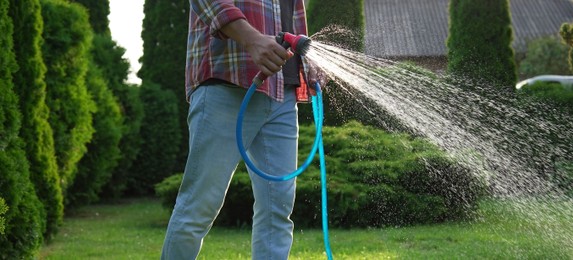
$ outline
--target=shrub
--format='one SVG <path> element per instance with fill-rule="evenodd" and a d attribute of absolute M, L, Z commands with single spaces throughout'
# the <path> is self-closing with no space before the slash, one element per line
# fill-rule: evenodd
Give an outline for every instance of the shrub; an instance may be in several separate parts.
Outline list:
<path fill-rule="evenodd" d="M 169 145 L 178 149 L 176 155 L 176 160 L 173 167 L 175 171 L 183 171 L 187 158 L 188 142 L 187 113 L 189 105 L 186 101 L 183 88 L 185 84 L 185 68 L 186 56 L 181 54 L 186 53 L 187 31 L 189 26 L 188 22 L 189 16 L 189 1 L 176 1 L 146 0 L 144 7 L 143 29 L 141 35 L 143 42 L 144 53 L 140 59 L 141 67 L 137 74 L 141 78 L 143 82 L 152 82 L 161 86 L 164 90 L 168 90 L 176 94 L 177 98 L 171 101 L 177 106 L 176 117 L 178 128 L 177 139 L 172 139 Z"/>
<path fill-rule="evenodd" d="M 463 0 L 451 0 L 449 4 L 449 35 L 446 43 L 448 51 L 448 72 L 458 76 L 465 77 L 476 81 L 480 81 L 502 87 L 507 91 L 512 91 L 517 79 L 513 48 L 511 47 L 512 37 L 512 31 L 509 7 L 509 0 L 487 0 L 483 1 Z"/>
<path fill-rule="evenodd" d="M 9 0 L 0 0 L 0 60 L 0 197 L 3 201 L 0 207 L 4 213 L 0 214 L 3 224 L 3 233 L 0 237 L 0 259 L 32 259 L 42 243 L 42 234 L 46 226 L 44 209 L 37 197 L 31 182 L 29 174 L 29 163 L 26 158 L 23 142 L 19 136 L 21 121 L 17 96 L 13 90 L 12 74 L 17 70 L 17 66 L 13 49 L 13 41 L 12 37 L 13 27 L 12 21 L 8 15 Z M 7 212 L 5 206 L 9 206 Z"/>
<path fill-rule="evenodd" d="M 564 86 L 558 83 L 544 82 L 536 82 L 535 84 L 529 85 L 523 87 L 520 92 L 521 94 L 533 97 L 533 98 L 544 102 L 549 103 L 555 106 L 563 108 L 570 108 L 573 113 L 573 88 L 570 86 Z"/>
<path fill-rule="evenodd" d="M 335 227 L 371 227 L 433 223 L 470 217 L 477 206 L 477 200 L 485 193 L 485 184 L 467 169 L 452 161 L 432 145 L 421 139 L 414 139 L 405 135 L 388 134 L 374 128 L 352 122 L 342 127 L 324 129 L 324 136 L 328 183 L 329 222 Z M 249 177 L 245 167 L 241 164 L 232 180 L 226 199 L 226 203 L 217 220 L 217 224 L 237 226 L 247 225 L 251 223 L 253 199 Z M 320 225 L 320 179 L 318 165 L 314 164 L 297 179 L 297 195 L 293 219 L 297 226 L 308 226 L 315 227 Z M 299 145 L 299 158 L 306 158 L 314 137 L 312 126 L 301 126 Z M 177 190 L 179 185 L 174 177 L 160 186 L 165 190 Z M 164 194 L 176 194 L 162 192 L 165 205 L 172 209 L 174 202 L 174 197 L 167 198 Z"/>
<path fill-rule="evenodd" d="M 570 46 L 569 53 L 569 57 L 568 59 L 571 72 L 573 72 L 573 24 L 565 23 L 561 26 L 560 30 L 560 34 L 562 38 L 563 42 Z"/>
<path fill-rule="evenodd" d="M 155 194 L 161 198 L 162 198 L 162 205 L 171 211 L 173 209 L 183 177 L 183 173 L 178 173 L 180 174 L 175 174 L 166 178 L 159 183 L 155 185 Z"/>
<path fill-rule="evenodd" d="M 328 0 L 309 0 L 307 10 L 307 15 L 309 36 L 321 31 L 321 35 L 316 35 L 322 41 L 333 43 L 340 46 L 357 51 L 362 51 L 364 48 L 364 34 L 365 26 L 363 9 L 364 7 L 363 0 L 350 0 L 346 1 Z"/>
<path fill-rule="evenodd" d="M 1 196 L 0 198 L 0 235 L 3 235 L 5 230 L 5 215 L 8 210 L 8 206 L 6 205 L 5 201 Z"/>
<path fill-rule="evenodd" d="M 41 0 L 41 8 L 45 26 L 43 33 L 44 43 L 42 47 L 43 58 L 47 67 L 47 71 L 45 79 L 47 86 L 47 93 L 46 102 L 51 112 L 49 122 L 53 129 L 57 161 L 61 181 L 63 190 L 72 183 L 77 169 L 77 164 L 87 150 L 86 145 L 91 139 L 94 131 L 92 125 L 92 114 L 95 108 L 93 101 L 88 93 L 85 81 L 89 58 L 88 53 L 92 37 L 91 28 L 89 24 L 86 10 L 78 4 L 71 4 L 62 0 Z"/>
<path fill-rule="evenodd" d="M 178 144 L 181 138 L 179 127 L 177 104 L 175 95 L 172 91 L 162 89 L 159 85 L 145 81 L 141 88 L 141 98 L 144 105 L 144 118 L 142 124 L 139 138 L 143 140 L 140 151 L 137 158 L 130 171 L 128 188 L 131 195 L 152 195 L 154 190 L 154 185 L 172 174 L 177 154 L 179 150 Z"/>
<path fill-rule="evenodd" d="M 566 75 L 569 74 L 569 65 L 567 59 L 565 58 L 568 54 L 569 47 L 554 37 L 547 37 L 535 40 L 529 43 L 525 59 L 519 64 L 519 74 L 523 77 L 528 78 L 539 75 L 546 74 Z"/>
<path fill-rule="evenodd" d="M 14 48 L 19 69 L 13 74 L 14 78 L 15 91 L 19 97 L 20 110 L 22 114 L 22 126 L 20 132 L 21 139 L 25 141 L 26 156 L 30 164 L 30 177 L 37 193 L 44 206 L 47 216 L 46 229 L 43 236 L 49 240 L 56 232 L 63 219 L 63 196 L 57 167 L 53 133 L 52 129 L 48 122 L 50 111 L 45 101 L 46 97 L 46 85 L 44 81 L 46 70 L 41 51 L 41 37 L 43 26 L 39 0 L 11 0 L 9 11 L 15 25 L 18 29 L 14 34 Z"/>
<path fill-rule="evenodd" d="M 571 86 L 565 86 L 558 83 L 542 82 L 537 82 L 533 84 L 524 86 L 519 92 L 522 100 L 526 101 L 525 105 L 529 107 L 540 106 L 539 108 L 532 108 L 541 111 L 550 111 L 552 116 L 547 118 L 549 121 L 558 125 L 563 125 L 562 120 L 568 120 L 573 113 L 573 90 Z M 570 153 L 563 155 L 552 157 L 553 163 L 550 170 L 550 180 L 563 191 L 570 196 L 573 196 L 573 160 Z M 547 141 L 555 145 L 561 144 L 569 147 L 573 147 L 572 139 L 567 140 L 570 136 L 551 135 Z M 557 119 L 557 115 L 563 115 L 570 115 L 565 119 Z"/>
<path fill-rule="evenodd" d="M 66 204 L 72 206 L 76 206 L 88 204 L 99 200 L 99 193 L 104 185 L 109 181 L 113 170 L 117 165 L 120 156 L 119 143 L 121 136 L 123 119 L 121 117 L 119 105 L 108 86 L 98 66 L 92 62 L 87 74 L 87 82 L 88 90 L 97 105 L 97 109 L 93 116 L 93 125 L 95 132 L 91 141 L 87 146 L 87 152 L 78 163 L 78 171 L 73 183 L 68 189 Z"/>

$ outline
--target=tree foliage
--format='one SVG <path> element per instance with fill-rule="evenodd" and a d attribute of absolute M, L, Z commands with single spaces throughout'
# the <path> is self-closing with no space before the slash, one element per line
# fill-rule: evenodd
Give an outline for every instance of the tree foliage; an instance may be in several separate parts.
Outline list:
<path fill-rule="evenodd" d="M 0 108 L 0 197 L 8 207 L 6 214 L 0 214 L 4 224 L 3 233 L 0 237 L 0 259 L 32 259 L 42 243 L 42 232 L 45 227 L 45 213 L 41 204 L 37 197 L 29 177 L 29 167 L 22 141 L 19 136 L 21 121 L 17 96 L 13 90 L 12 75 L 17 69 L 12 38 L 13 27 L 11 19 L 8 15 L 9 0 L 0 0 L 0 51 Z M 4 205 L 1 211 L 6 211 Z"/>
<path fill-rule="evenodd" d="M 26 156 L 30 163 L 30 177 L 37 193 L 44 206 L 47 216 L 47 225 L 43 235 L 48 239 L 55 234 L 63 218 L 63 198 L 56 161 L 52 127 L 48 124 L 49 110 L 45 102 L 46 94 L 46 86 L 44 79 L 46 68 L 42 59 L 41 46 L 41 37 L 43 26 L 39 0 L 10 0 L 10 7 L 9 12 L 15 26 L 14 41 L 14 48 L 19 69 L 13 75 L 13 80 L 19 99 L 19 105 L 22 116 L 22 127 L 20 133 L 21 139 L 25 140 Z"/>
<path fill-rule="evenodd" d="M 97 109 L 93 116 L 93 125 L 95 132 L 91 141 L 87 146 L 87 153 L 83 156 L 78 165 L 78 171 L 73 183 L 68 190 L 67 203 L 71 206 L 76 206 L 88 204 L 99 200 L 99 194 L 103 186 L 110 180 L 113 169 L 117 166 L 120 155 L 119 144 L 121 138 L 123 119 L 121 116 L 119 105 L 108 86 L 98 66 L 92 61 L 87 74 L 86 83 L 90 94 L 97 105 Z"/>
<path fill-rule="evenodd" d="M 448 56 L 448 72 L 458 76 L 505 88 L 507 90 L 513 90 L 517 79 L 513 48 L 511 44 L 513 39 L 509 6 L 509 0 L 485 0 L 481 1 L 465 0 L 450 0 L 449 9 L 449 35 L 447 40 Z"/>
<path fill-rule="evenodd" d="M 188 110 L 188 103 L 186 102 L 184 89 L 185 79 L 185 57 L 187 40 L 189 7 L 189 2 L 184 0 L 172 1 L 150 0 L 146 0 L 144 8 L 145 17 L 143 21 L 143 29 L 142 34 L 144 53 L 141 59 L 141 68 L 138 75 L 144 83 L 147 81 L 157 84 L 162 88 L 173 92 L 177 98 L 173 100 L 177 106 L 177 119 L 179 122 L 178 135 L 182 136 L 177 143 L 166 143 L 165 145 L 177 147 L 180 151 L 177 156 L 175 168 L 178 171 L 183 171 L 186 160 L 188 147 L 187 146 L 188 132 L 186 120 L 186 113 Z"/>
<path fill-rule="evenodd" d="M 337 0 L 308 0 L 307 16 L 309 36 L 319 37 L 321 41 L 325 41 L 340 45 L 345 48 L 360 51 L 364 50 L 364 44 L 365 24 L 363 11 L 364 7 L 363 0 L 335 1 Z M 323 35 L 313 35 L 323 30 Z"/>
<path fill-rule="evenodd" d="M 47 86 L 47 97 L 46 102 L 51 111 L 49 121 L 53 129 L 57 160 L 61 181 L 64 189 L 72 183 L 77 169 L 77 164 L 86 152 L 86 144 L 91 140 L 94 130 L 92 126 L 92 114 L 95 108 L 93 101 L 88 93 L 85 81 L 89 58 L 88 53 L 91 44 L 92 34 L 86 10 L 82 6 L 59 0 L 41 0 L 45 28 L 43 33 L 44 43 L 42 49 L 43 57 L 47 67 L 47 71 L 45 79 Z"/>
<path fill-rule="evenodd" d="M 566 57 L 568 54 L 568 46 L 564 44 L 554 37 L 539 38 L 529 43 L 525 59 L 520 63 L 519 70 L 520 75 L 526 78 L 545 74 L 566 75 L 570 73 L 569 68 L 569 64 Z"/>
<path fill-rule="evenodd" d="M 330 224 L 335 227 L 374 227 L 437 223 L 449 220 L 455 220 L 471 217 L 477 207 L 478 200 L 485 193 L 485 183 L 466 168 L 449 159 L 444 153 L 427 141 L 402 134 L 389 134 L 381 130 L 354 122 L 338 127 L 327 127 L 323 129 L 326 160 L 328 179 L 328 199 Z M 253 199 L 250 181 L 245 166 L 241 164 L 231 182 L 225 205 L 217 220 L 221 225 L 248 225 L 251 221 L 253 211 L 245 210 L 252 208 Z M 297 194 L 293 219 L 298 226 L 318 227 L 320 223 L 315 218 L 321 214 L 320 203 L 320 174 L 317 164 L 312 164 L 304 173 L 297 178 Z M 181 179 L 181 175 L 173 175 L 156 186 L 157 194 L 163 197 L 163 205 L 172 210 Z M 299 158 L 306 158 L 314 140 L 314 126 L 302 126 L 300 130 L 299 148 Z"/>
<path fill-rule="evenodd" d="M 122 137 L 119 144 L 120 152 L 120 157 L 118 163 L 119 167 L 115 167 L 112 171 L 112 176 L 108 183 L 102 187 L 101 197 L 109 198 L 117 198 L 122 195 L 127 186 L 128 180 L 132 175 L 137 175 L 137 173 L 130 170 L 133 163 L 139 152 L 142 140 L 139 135 L 143 116 L 143 105 L 139 95 L 140 87 L 125 83 L 129 72 L 129 64 L 123 57 L 125 49 L 119 46 L 107 35 L 101 34 L 94 37 L 92 55 L 95 63 L 98 64 L 110 90 L 112 91 L 119 105 L 120 112 L 123 119 L 121 126 L 121 133 Z"/>
<path fill-rule="evenodd" d="M 89 21 L 95 34 L 110 34 L 109 25 L 109 21 L 108 16 L 110 12 L 110 0 L 99 0 L 95 1 L 91 0 L 71 0 L 71 2 L 76 2 L 84 6 L 88 10 L 89 16 Z"/>
<path fill-rule="evenodd" d="M 573 72 L 573 24 L 564 23 L 561 27 L 560 30 L 560 34 L 564 42 L 569 46 L 570 46 L 569 54 L 569 58 L 568 59 L 571 72 Z"/>
<path fill-rule="evenodd" d="M 141 98 L 144 105 L 144 116 L 139 137 L 143 140 L 140 151 L 136 160 L 131 169 L 134 174 L 130 177 L 128 185 L 130 193 L 136 195 L 146 195 L 153 194 L 154 190 L 154 185 L 174 173 L 174 164 L 179 148 L 176 144 L 180 143 L 181 137 L 181 133 L 179 130 L 178 111 L 176 103 L 176 98 L 172 91 L 161 89 L 159 85 L 147 82 L 144 82 L 141 88 Z"/>

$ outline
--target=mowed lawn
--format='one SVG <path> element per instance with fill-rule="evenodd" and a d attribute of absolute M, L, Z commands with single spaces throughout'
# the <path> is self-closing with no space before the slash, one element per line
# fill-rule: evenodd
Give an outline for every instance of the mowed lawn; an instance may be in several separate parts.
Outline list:
<path fill-rule="evenodd" d="M 479 220 L 469 223 L 456 223 L 396 228 L 358 229 L 345 230 L 335 229 L 330 231 L 330 242 L 335 259 L 573 259 L 573 246 L 571 242 L 571 217 L 570 212 L 558 210 L 539 212 L 545 218 L 537 220 L 528 212 L 523 216 L 513 213 L 507 203 L 489 201 L 481 204 Z M 150 199 L 124 200 L 120 203 L 88 206 L 69 214 L 55 239 L 41 250 L 40 259 L 159 259 L 168 216 L 158 200 Z M 199 259 L 250 259 L 250 230 L 215 227 L 206 238 Z M 325 259 L 322 230 L 296 229 L 294 242 L 290 259 Z M 560 207 L 570 207 L 569 203 Z"/>

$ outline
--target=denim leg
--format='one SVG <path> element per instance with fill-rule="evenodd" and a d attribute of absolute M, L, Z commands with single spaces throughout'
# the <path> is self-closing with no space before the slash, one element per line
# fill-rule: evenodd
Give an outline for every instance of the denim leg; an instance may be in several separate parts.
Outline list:
<path fill-rule="evenodd" d="M 295 180 L 276 182 L 265 180 L 249 170 L 255 199 L 253 222 L 252 247 L 252 259 L 287 259 L 292 245 L 294 225 L 290 218 L 294 206 L 295 194 Z M 265 172 L 272 175 L 283 175 L 293 172 L 297 166 L 298 125 L 297 118 L 297 109 L 294 90 L 285 91 L 285 103 L 272 102 L 270 114 L 267 121 L 253 141 L 248 151 L 255 165 Z"/>
<path fill-rule="evenodd" d="M 223 204 L 227 189 L 234 171 L 241 158 L 236 145 L 235 131 L 237 114 L 245 93 L 245 89 L 233 88 L 222 85 L 201 86 L 192 94 L 188 118 L 189 130 L 189 153 L 183 179 L 176 202 L 167 230 L 162 253 L 162 259 L 195 259 L 199 253 L 203 239 L 210 229 Z M 260 109 L 270 105 L 270 100 L 263 95 L 257 93 L 253 97 L 245 116 L 243 133 L 245 142 L 250 143 L 258 132 L 268 114 L 268 109 Z"/>

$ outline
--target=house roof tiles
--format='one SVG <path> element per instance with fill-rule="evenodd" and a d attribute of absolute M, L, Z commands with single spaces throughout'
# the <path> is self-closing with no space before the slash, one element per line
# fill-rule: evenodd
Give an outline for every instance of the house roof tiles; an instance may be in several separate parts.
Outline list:
<path fill-rule="evenodd" d="M 383 57 L 408 57 L 441 56 L 446 55 L 446 40 L 448 33 L 448 0 L 364 0 L 364 6 L 366 26 L 365 50 L 367 54 Z M 535 38 L 551 35 L 556 35 L 562 23 L 567 22 L 573 22 L 573 2 L 569 0 L 510 0 L 514 38 L 513 46 L 519 51 L 525 50 L 526 42 Z"/>

